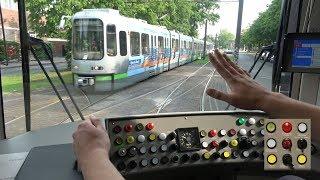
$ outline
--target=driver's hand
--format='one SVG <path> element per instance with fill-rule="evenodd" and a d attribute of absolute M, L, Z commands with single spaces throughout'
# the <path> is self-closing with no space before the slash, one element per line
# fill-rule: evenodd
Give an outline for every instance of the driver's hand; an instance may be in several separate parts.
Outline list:
<path fill-rule="evenodd" d="M 94 156 L 107 160 L 106 161 L 110 160 L 109 159 L 109 155 L 108 155 L 110 148 L 110 140 L 106 131 L 100 120 L 94 117 L 90 117 L 90 119 L 83 122 L 79 125 L 77 130 L 73 133 L 73 138 L 74 140 L 73 145 L 75 154 L 78 161 L 78 164 L 81 169 L 85 165 L 95 163 L 90 161 L 95 160 L 91 157 Z"/>
<path fill-rule="evenodd" d="M 268 96 L 271 92 L 267 91 L 264 87 L 257 83 L 250 77 L 248 73 L 233 63 L 226 55 L 221 53 L 218 49 L 213 52 L 209 53 L 209 59 L 220 75 L 225 79 L 227 83 L 230 88 L 230 92 L 227 93 L 219 91 L 215 89 L 208 89 L 207 94 L 212 97 L 226 102 L 233 106 L 238 108 L 250 110 L 257 109 L 261 109 L 261 105 L 266 96 Z"/>

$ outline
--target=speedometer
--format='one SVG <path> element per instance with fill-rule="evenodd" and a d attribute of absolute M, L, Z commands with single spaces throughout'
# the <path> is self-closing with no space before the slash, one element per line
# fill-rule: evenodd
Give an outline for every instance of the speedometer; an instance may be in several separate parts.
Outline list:
<path fill-rule="evenodd" d="M 176 140 L 179 146 L 180 151 L 192 151 L 201 149 L 199 133 L 199 131 L 197 127 L 193 127 L 191 128 L 180 128 L 176 129 L 177 137 L 177 139 Z"/>

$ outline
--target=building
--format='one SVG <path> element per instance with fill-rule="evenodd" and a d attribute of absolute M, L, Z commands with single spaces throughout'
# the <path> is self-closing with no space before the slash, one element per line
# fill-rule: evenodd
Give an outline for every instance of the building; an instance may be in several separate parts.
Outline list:
<path fill-rule="evenodd" d="M 19 41 L 19 26 L 18 11 L 18 7 L 17 3 L 13 0 L 1 0 L 1 5 L 4 22 L 4 26 L 6 38 L 6 40 L 11 41 Z M 2 34 L 2 30 L 0 26 L 1 33 L 0 34 L 0 39 L 3 39 Z"/>

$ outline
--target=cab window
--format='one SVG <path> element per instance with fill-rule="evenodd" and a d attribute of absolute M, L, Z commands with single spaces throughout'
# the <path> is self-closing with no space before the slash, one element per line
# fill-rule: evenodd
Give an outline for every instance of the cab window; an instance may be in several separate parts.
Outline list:
<path fill-rule="evenodd" d="M 116 29 L 115 25 L 107 25 L 107 52 L 108 56 L 115 56 L 117 55 L 117 51 L 116 34 Z"/>

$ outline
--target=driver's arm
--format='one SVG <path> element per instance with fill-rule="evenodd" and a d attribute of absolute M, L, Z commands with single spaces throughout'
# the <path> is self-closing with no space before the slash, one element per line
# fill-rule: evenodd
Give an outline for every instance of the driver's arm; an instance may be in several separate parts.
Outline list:
<path fill-rule="evenodd" d="M 212 97 L 226 102 L 238 108 L 250 110 L 261 110 L 265 112 L 272 117 L 277 118 L 308 118 L 312 119 L 312 138 L 319 143 L 320 139 L 320 108 L 316 106 L 292 99 L 282 94 L 268 91 L 259 84 L 254 81 L 248 74 L 248 73 L 237 66 L 224 54 L 220 53 L 218 49 L 208 55 L 211 62 L 216 69 L 219 74 L 225 79 L 227 83 L 230 88 L 230 92 L 226 93 L 213 89 L 208 89 L 207 94 Z"/>
<path fill-rule="evenodd" d="M 110 141 L 108 135 L 99 119 L 92 117 L 88 120 L 81 123 L 76 131 L 73 135 L 74 142 L 73 143 L 74 151 L 77 158 L 78 164 L 82 172 L 83 176 L 85 180 L 103 180 L 107 179 L 118 180 L 122 180 L 124 179 L 114 166 L 109 159 Z"/>

